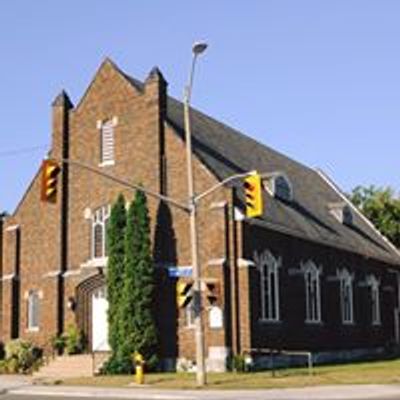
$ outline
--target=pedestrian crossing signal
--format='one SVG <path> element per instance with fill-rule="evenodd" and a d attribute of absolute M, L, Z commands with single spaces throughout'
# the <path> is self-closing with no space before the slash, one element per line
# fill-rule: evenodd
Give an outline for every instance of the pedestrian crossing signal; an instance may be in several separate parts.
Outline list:
<path fill-rule="evenodd" d="M 49 159 L 43 161 L 42 166 L 42 176 L 41 199 L 42 201 L 52 203 L 56 203 L 57 199 L 58 176 L 61 170 L 58 163 L 54 160 Z"/>
<path fill-rule="evenodd" d="M 243 188 L 244 188 L 246 207 L 246 217 L 251 218 L 257 217 L 262 215 L 263 211 L 263 202 L 262 195 L 261 178 L 257 171 L 244 179 Z"/>

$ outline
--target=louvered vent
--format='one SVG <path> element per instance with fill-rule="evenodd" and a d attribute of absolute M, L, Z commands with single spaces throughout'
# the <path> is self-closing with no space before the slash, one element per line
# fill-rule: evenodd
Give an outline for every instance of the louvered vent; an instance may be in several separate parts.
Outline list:
<path fill-rule="evenodd" d="M 104 164 L 114 164 L 114 124 L 112 120 L 110 120 L 103 123 L 101 130 L 101 162 L 104 166 Z"/>

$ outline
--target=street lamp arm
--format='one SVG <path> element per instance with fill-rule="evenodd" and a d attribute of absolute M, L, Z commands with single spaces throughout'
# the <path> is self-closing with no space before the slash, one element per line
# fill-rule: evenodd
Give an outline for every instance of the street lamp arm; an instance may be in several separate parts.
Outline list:
<path fill-rule="evenodd" d="M 247 172 L 233 175 L 228 177 L 223 180 L 205 191 L 194 197 L 194 202 L 197 202 L 196 203 L 205 197 L 209 195 L 221 187 L 234 180 L 244 178 L 250 175 L 254 174 L 254 171 L 251 171 Z"/>
<path fill-rule="evenodd" d="M 160 200 L 170 204 L 186 212 L 190 212 L 190 208 L 185 204 L 180 203 L 180 202 L 169 197 L 158 193 L 142 186 L 138 184 L 132 183 L 105 172 L 83 162 L 69 159 L 62 158 L 57 161 L 81 168 L 113 181 L 121 185 L 131 189 L 139 190 L 145 193 L 149 196 Z"/>

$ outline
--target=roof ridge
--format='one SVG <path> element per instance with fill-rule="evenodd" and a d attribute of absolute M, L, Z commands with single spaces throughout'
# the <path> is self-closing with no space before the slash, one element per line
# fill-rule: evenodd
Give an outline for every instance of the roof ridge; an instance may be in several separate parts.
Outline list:
<path fill-rule="evenodd" d="M 271 151 L 295 164 L 307 169 L 310 171 L 314 171 L 314 169 L 303 163 L 295 159 L 288 156 L 282 152 L 273 148 L 266 144 L 253 137 L 246 134 L 236 128 L 232 127 L 225 122 L 221 121 L 210 115 L 196 108 L 191 106 L 191 110 L 198 114 L 198 115 L 207 119 L 214 123 L 215 123 L 229 130 L 238 135 L 241 139 L 252 142 L 256 145 L 262 147 L 268 151 Z M 168 96 L 168 98 L 176 102 L 183 107 L 183 103 L 172 96 Z"/>

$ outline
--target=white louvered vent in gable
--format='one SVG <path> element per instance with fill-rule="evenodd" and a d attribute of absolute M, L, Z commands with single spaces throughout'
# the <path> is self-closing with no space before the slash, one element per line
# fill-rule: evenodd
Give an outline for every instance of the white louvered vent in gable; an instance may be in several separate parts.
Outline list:
<path fill-rule="evenodd" d="M 113 120 L 108 120 L 103 123 L 100 130 L 101 136 L 101 165 L 109 165 L 114 163 L 115 138 L 114 137 L 114 127 L 115 125 Z"/>

